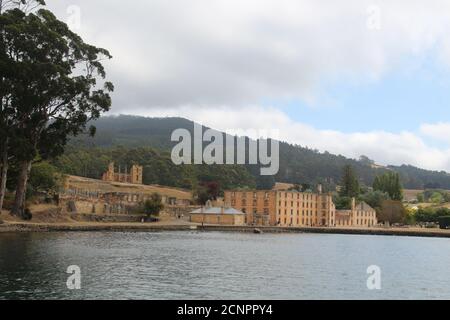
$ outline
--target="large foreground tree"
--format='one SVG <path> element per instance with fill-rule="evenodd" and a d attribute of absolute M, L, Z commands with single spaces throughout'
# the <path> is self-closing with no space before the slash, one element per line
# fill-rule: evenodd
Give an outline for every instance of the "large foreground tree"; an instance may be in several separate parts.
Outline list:
<path fill-rule="evenodd" d="M 9 52 L 5 42 L 5 21 L 1 18 L 0 27 L 0 214 L 3 207 L 4 198 L 6 193 L 6 187 L 9 165 L 9 150 L 11 129 L 15 121 L 15 111 L 11 106 L 11 89 L 13 85 L 10 78 L 6 75 L 14 74 L 9 63 Z M 0 0 L 0 16 L 7 10 L 17 9 L 27 13 L 40 6 L 45 5 L 44 0 Z"/>
<path fill-rule="evenodd" d="M 114 87 L 109 81 L 99 84 L 97 80 L 106 78 L 102 60 L 112 58 L 108 51 L 85 43 L 79 36 L 71 31 L 66 24 L 58 20 L 50 11 L 41 9 L 35 13 L 27 14 L 20 10 L 14 9 L 2 14 L 1 22 L 4 30 L 3 35 L 9 73 L 4 77 L 11 83 L 9 102 L 11 109 L 15 111 L 14 117 L 16 121 L 10 125 L 10 139 L 14 140 L 12 151 L 20 172 L 17 179 L 15 199 L 12 214 L 22 217 L 25 207 L 25 195 L 32 162 L 38 154 L 44 158 L 58 155 L 62 152 L 69 136 L 75 136 L 85 131 L 89 121 L 97 118 L 104 112 L 109 110 L 111 103 L 110 93 Z"/>

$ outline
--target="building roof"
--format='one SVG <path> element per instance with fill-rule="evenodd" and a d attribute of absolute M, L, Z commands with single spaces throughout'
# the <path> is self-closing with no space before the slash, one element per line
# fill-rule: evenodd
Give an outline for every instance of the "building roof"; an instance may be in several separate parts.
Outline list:
<path fill-rule="evenodd" d="M 359 203 L 358 203 L 356 207 L 357 210 L 364 211 L 374 211 L 374 209 L 369 205 L 365 202 L 364 201 Z"/>
<path fill-rule="evenodd" d="M 191 214 L 202 214 L 219 215 L 223 214 L 230 215 L 244 215 L 244 213 L 233 208 L 212 207 L 211 207 L 206 207 L 191 212 Z"/>

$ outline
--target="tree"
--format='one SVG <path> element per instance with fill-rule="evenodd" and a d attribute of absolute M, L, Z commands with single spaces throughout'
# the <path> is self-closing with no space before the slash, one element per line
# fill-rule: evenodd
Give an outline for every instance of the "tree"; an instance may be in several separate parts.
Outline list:
<path fill-rule="evenodd" d="M 401 201 L 389 200 L 385 200 L 384 202 L 383 200 L 381 211 L 378 216 L 378 219 L 383 222 L 388 222 L 392 224 L 395 223 L 401 223 L 405 222 L 406 217 L 407 213 L 406 210 Z"/>
<path fill-rule="evenodd" d="M 333 201 L 337 210 L 350 210 L 351 208 L 352 198 L 344 196 L 338 196 L 340 195 L 333 197 Z"/>
<path fill-rule="evenodd" d="M 41 162 L 32 166 L 30 177 L 30 185 L 34 192 L 42 190 L 45 191 L 56 191 L 60 185 L 61 177 L 57 170 L 54 166 L 47 162 Z"/>
<path fill-rule="evenodd" d="M 425 202 L 425 198 L 424 193 L 419 193 L 417 196 L 417 200 L 420 204 L 421 203 Z"/>
<path fill-rule="evenodd" d="M 346 165 L 343 170 L 342 184 L 341 187 L 340 195 L 343 197 L 357 197 L 360 193 L 360 188 L 357 176 L 356 176 L 351 165 Z"/>
<path fill-rule="evenodd" d="M 399 201 L 403 200 L 403 188 L 400 181 L 400 174 L 393 172 L 389 172 L 382 175 L 376 177 L 373 184 L 373 190 L 378 191 L 384 192 L 388 194 L 391 200 Z"/>
<path fill-rule="evenodd" d="M 9 156 L 10 130 L 15 122 L 14 119 L 15 111 L 11 106 L 11 92 L 12 84 L 7 77 L 7 74 L 12 71 L 8 62 L 8 49 L 5 45 L 5 25 L 2 18 L 0 24 L 0 69 L 2 73 L 0 77 L 0 169 L 0 214 L 3 207 L 4 198 L 6 193 L 6 187 L 9 165 Z M 16 8 L 25 12 L 32 10 L 41 5 L 45 5 L 44 0 L 0 0 L 0 14 L 2 16 L 4 11 Z"/>
<path fill-rule="evenodd" d="M 144 211 L 147 216 L 150 217 L 151 215 L 158 216 L 160 212 L 164 207 L 161 196 L 157 193 L 153 193 L 150 198 L 144 202 Z"/>
<path fill-rule="evenodd" d="M 363 164 L 364 165 L 369 166 L 373 166 L 375 163 L 375 161 L 364 155 L 361 155 L 359 159 L 359 162 Z"/>
<path fill-rule="evenodd" d="M 11 137 L 14 141 L 13 152 L 20 168 L 16 186 L 16 194 L 12 214 L 22 216 L 25 205 L 25 193 L 33 159 L 39 154 L 43 157 L 51 157 L 62 153 L 68 137 L 77 135 L 85 131 L 87 123 L 91 120 L 99 118 L 102 112 L 108 111 L 111 104 L 110 92 L 114 90 L 111 82 L 105 82 L 102 87 L 97 83 L 98 79 L 105 79 L 105 71 L 101 61 L 112 58 L 108 51 L 85 43 L 79 36 L 69 30 L 66 24 L 58 20 L 50 11 L 41 9 L 36 13 L 26 14 L 18 9 L 8 11 L 2 15 L 2 20 L 6 50 L 9 54 L 7 63 L 12 71 L 6 78 L 13 84 L 10 96 L 11 105 L 19 122 L 13 126 Z M 96 133 L 92 128 L 91 133 Z"/>
<path fill-rule="evenodd" d="M 430 200 L 431 202 L 435 204 L 439 204 L 443 202 L 444 200 L 444 199 L 443 195 L 439 192 L 435 192 L 431 195 Z"/>
<path fill-rule="evenodd" d="M 220 187 L 218 183 L 213 181 L 209 181 L 211 182 L 203 182 L 199 184 L 196 191 L 195 191 L 198 202 L 202 205 L 206 204 L 207 201 L 212 200 L 217 200 L 218 197 L 220 193 Z"/>
<path fill-rule="evenodd" d="M 389 200 L 389 196 L 385 193 L 380 191 L 373 191 L 365 193 L 359 196 L 358 199 L 361 202 L 365 202 L 373 208 L 379 212 L 381 209 L 382 205 L 384 201 Z"/>

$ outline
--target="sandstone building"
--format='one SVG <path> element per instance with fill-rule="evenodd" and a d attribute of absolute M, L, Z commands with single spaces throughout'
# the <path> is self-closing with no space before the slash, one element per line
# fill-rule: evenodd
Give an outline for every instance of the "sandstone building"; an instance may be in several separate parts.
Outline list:
<path fill-rule="evenodd" d="M 357 204 L 355 199 L 352 199 L 351 210 L 337 210 L 336 213 L 336 219 L 335 219 L 337 227 L 375 227 L 378 223 L 376 211 L 366 203 L 362 202 Z"/>
<path fill-rule="evenodd" d="M 323 227 L 335 225 L 335 207 L 330 194 L 314 193 L 306 193 L 294 191 L 280 191 L 271 190 L 267 191 L 225 191 L 225 203 L 229 204 L 234 208 L 241 211 L 246 214 L 246 224 L 251 225 L 274 226 L 291 226 L 295 227 L 310 226 L 319 226 Z"/>
<path fill-rule="evenodd" d="M 221 207 L 212 207 L 210 203 L 205 206 L 190 213 L 190 221 L 196 223 L 206 224 L 225 225 L 230 225 L 241 226 L 245 225 L 245 214 L 235 209 L 223 206 Z"/>
<path fill-rule="evenodd" d="M 114 162 L 109 164 L 108 169 L 103 175 L 102 178 L 103 181 L 112 182 L 117 182 L 135 184 L 142 184 L 143 167 L 138 165 L 133 165 L 128 173 L 126 166 L 123 173 L 121 172 L 121 168 L 119 165 L 118 171 L 115 171 L 115 167 Z"/>
<path fill-rule="evenodd" d="M 245 213 L 245 223 L 248 225 L 269 226 L 314 227 L 372 227 L 377 225 L 376 211 L 364 202 L 357 204 L 354 198 L 352 202 L 352 206 L 350 210 L 336 210 L 331 194 L 323 194 L 320 185 L 317 193 L 272 190 L 264 191 L 226 191 L 224 200 L 226 204 Z"/>

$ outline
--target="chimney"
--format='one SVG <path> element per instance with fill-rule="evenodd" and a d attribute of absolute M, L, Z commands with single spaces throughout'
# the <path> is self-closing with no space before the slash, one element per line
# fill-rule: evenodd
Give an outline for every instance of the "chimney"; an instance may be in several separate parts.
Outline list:
<path fill-rule="evenodd" d="M 322 194 L 323 190 L 322 184 L 318 184 L 317 189 L 318 193 L 321 194 Z"/>

